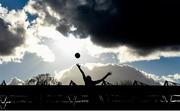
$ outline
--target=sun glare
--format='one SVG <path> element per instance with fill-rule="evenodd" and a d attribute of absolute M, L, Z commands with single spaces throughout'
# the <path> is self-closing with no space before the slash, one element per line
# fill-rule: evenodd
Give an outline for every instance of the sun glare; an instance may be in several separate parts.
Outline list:
<path fill-rule="evenodd" d="M 43 36 L 41 37 L 49 38 L 53 40 L 53 44 L 52 44 L 55 49 L 59 51 L 57 52 L 63 53 L 63 55 L 70 56 L 74 56 L 74 54 L 78 52 L 78 53 L 82 54 L 87 49 L 91 49 L 87 47 L 91 47 L 90 43 L 90 37 L 89 37 L 85 39 L 80 39 L 75 37 L 74 35 L 70 34 L 66 37 L 59 32 L 53 27 L 42 27 L 40 28 L 39 29 L 39 35 Z"/>
<path fill-rule="evenodd" d="M 53 40 L 53 47 L 59 52 L 68 57 L 70 57 L 74 56 L 74 54 L 78 52 L 79 53 L 84 55 L 86 52 L 86 55 L 90 55 L 94 57 L 99 57 L 96 55 L 110 51 L 111 50 L 107 48 L 107 49 L 96 45 L 91 42 L 90 37 L 83 39 L 76 38 L 73 34 L 69 34 L 68 37 L 66 37 L 59 32 L 53 27 L 42 27 L 39 31 L 39 32 L 41 36 L 49 38 Z"/>
<path fill-rule="evenodd" d="M 65 38 L 67 37 L 62 37 L 58 40 L 55 42 L 55 46 L 57 47 L 66 54 L 68 54 L 72 55 L 73 53 L 73 56 L 76 52 L 80 52 L 81 53 L 87 42 L 87 39 L 78 39 L 72 36 L 68 36 L 70 37 Z"/>

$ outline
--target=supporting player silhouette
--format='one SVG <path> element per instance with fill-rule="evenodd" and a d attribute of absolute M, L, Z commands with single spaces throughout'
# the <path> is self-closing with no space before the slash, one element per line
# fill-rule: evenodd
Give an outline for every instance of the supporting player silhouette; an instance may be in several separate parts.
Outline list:
<path fill-rule="evenodd" d="M 98 84 L 103 81 L 110 75 L 111 75 L 111 72 L 108 72 L 103 78 L 99 80 L 93 81 L 89 75 L 87 76 L 85 76 L 85 74 L 81 68 L 82 67 L 78 64 L 76 64 L 78 68 L 82 74 L 83 78 L 84 81 L 86 86 L 96 86 L 94 85 Z"/>
<path fill-rule="evenodd" d="M 3 82 L 2 81 L 1 85 L 6 85 L 6 83 L 4 79 Z"/>

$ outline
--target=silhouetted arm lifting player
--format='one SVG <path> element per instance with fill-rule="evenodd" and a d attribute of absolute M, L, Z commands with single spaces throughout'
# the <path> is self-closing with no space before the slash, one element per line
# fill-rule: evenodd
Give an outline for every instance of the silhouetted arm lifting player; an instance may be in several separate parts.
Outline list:
<path fill-rule="evenodd" d="M 84 72 L 82 70 L 79 64 L 76 64 L 78 68 L 82 74 L 84 82 L 85 80 L 86 82 L 86 77 Z"/>

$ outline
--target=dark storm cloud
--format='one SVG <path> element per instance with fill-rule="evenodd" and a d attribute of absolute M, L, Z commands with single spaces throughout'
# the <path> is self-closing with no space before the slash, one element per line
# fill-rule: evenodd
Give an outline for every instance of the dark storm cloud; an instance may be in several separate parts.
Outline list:
<path fill-rule="evenodd" d="M 24 33 L 24 29 L 22 28 L 16 28 L 15 31 L 17 34 L 15 34 L 9 31 L 8 26 L 9 26 L 11 25 L 7 23 L 2 19 L 0 17 L 0 55 L 7 55 L 12 54 L 15 48 L 23 44 L 24 42 L 24 37 L 22 36 Z"/>
<path fill-rule="evenodd" d="M 137 53 L 141 55 L 146 55 L 156 50 L 172 51 L 173 50 L 175 51 L 180 49 L 179 47 L 180 43 L 180 39 L 178 39 L 180 36 L 180 4 L 178 1 L 166 0 L 48 0 L 42 2 L 46 3 L 51 6 L 53 10 L 57 12 L 63 17 L 63 21 L 60 20 L 58 30 L 65 35 L 69 33 L 73 33 L 81 38 L 84 38 L 91 34 L 91 40 L 95 43 L 102 46 L 107 47 L 115 47 L 119 45 L 126 45 L 133 48 L 137 49 Z M 70 26 L 74 25 L 78 29 L 75 31 L 70 31 Z"/>

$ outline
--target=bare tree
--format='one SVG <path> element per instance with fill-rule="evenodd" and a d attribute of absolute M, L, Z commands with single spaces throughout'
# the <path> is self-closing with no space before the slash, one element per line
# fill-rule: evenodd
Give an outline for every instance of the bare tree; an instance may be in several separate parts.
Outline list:
<path fill-rule="evenodd" d="M 61 85 L 61 82 L 56 79 L 55 78 L 51 76 L 52 75 L 47 73 L 45 74 L 41 74 L 33 78 L 29 79 L 26 83 L 28 85 Z"/>

